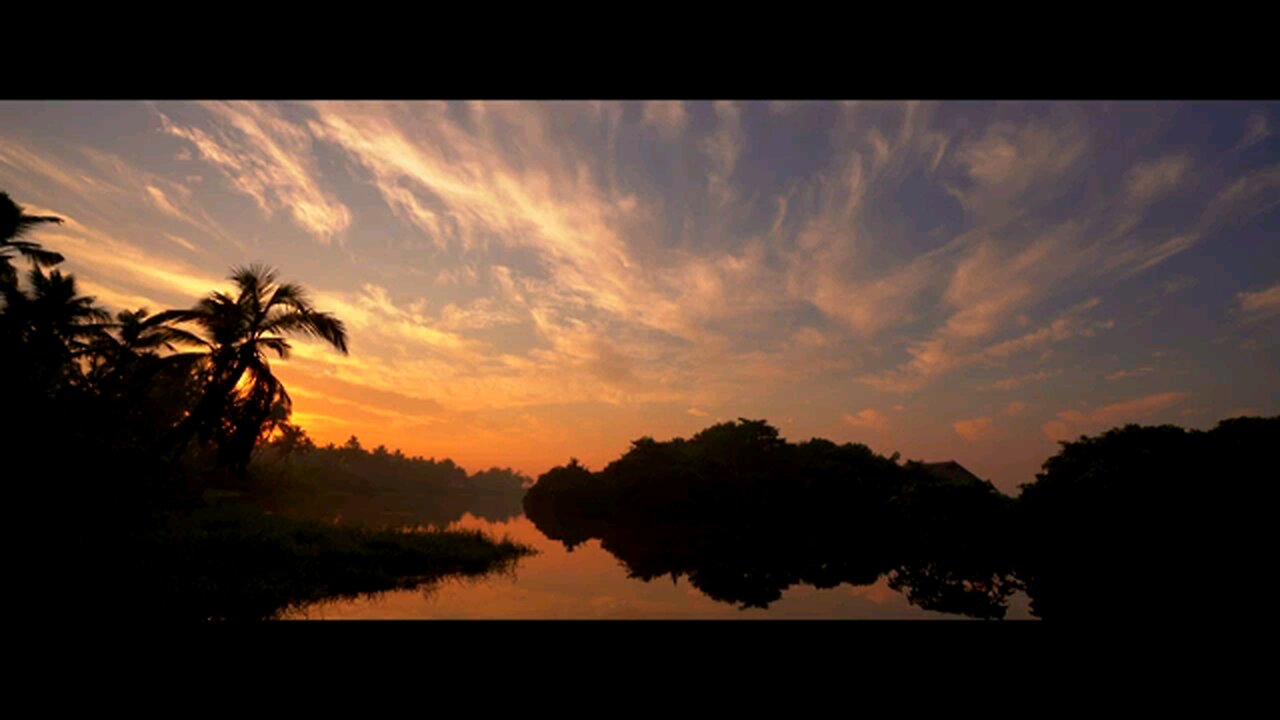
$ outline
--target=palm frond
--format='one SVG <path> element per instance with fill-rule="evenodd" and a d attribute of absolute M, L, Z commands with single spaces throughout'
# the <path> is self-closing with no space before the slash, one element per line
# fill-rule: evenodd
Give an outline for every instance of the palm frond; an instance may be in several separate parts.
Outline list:
<path fill-rule="evenodd" d="M 36 225 L 46 223 L 58 224 L 63 222 L 62 218 L 51 216 L 42 216 L 28 215 L 20 204 L 15 202 L 6 192 L 0 191 L 0 244 L 8 244 L 13 239 L 21 236 Z"/>
<path fill-rule="evenodd" d="M 260 314 L 264 303 L 263 296 L 267 289 L 275 285 L 277 278 L 277 273 L 273 268 L 260 264 L 234 267 L 230 278 L 240 290 L 239 303 L 250 310 L 255 315 Z"/>
<path fill-rule="evenodd" d="M 271 313 L 260 327 L 261 333 L 282 333 L 305 332 L 302 328 L 304 315 L 296 310 L 283 310 L 277 309 Z"/>
<path fill-rule="evenodd" d="M 91 325 L 84 326 L 96 329 L 106 330 L 114 327 L 115 325 L 109 312 L 99 307 L 83 307 L 77 315 L 81 318 L 90 319 L 94 321 Z"/>
<path fill-rule="evenodd" d="M 166 324 L 174 322 L 193 322 L 203 314 L 198 311 L 187 309 L 172 309 L 162 311 L 147 318 L 148 322 L 160 324 Z"/>
<path fill-rule="evenodd" d="M 291 346 L 285 338 L 277 337 L 267 337 L 261 338 L 254 342 L 258 345 L 266 348 L 275 352 L 279 358 L 286 359 L 290 356 Z"/>
<path fill-rule="evenodd" d="M 275 283 L 277 278 L 277 271 L 268 265 L 257 263 L 246 265 L 233 266 L 230 278 L 242 289 L 254 289 Z"/>
<path fill-rule="evenodd" d="M 149 311 L 145 308 L 141 308 L 132 311 L 128 310 L 122 310 L 116 313 L 116 318 L 121 324 L 134 323 L 140 323 L 148 318 Z"/>
<path fill-rule="evenodd" d="M 18 218 L 15 224 L 15 228 L 11 237 L 21 237 L 33 227 L 40 224 L 60 224 L 64 222 L 62 218 L 55 216 L 36 216 L 24 214 Z"/>
<path fill-rule="evenodd" d="M 212 347 L 210 342 L 191 332 L 179 328 L 167 326 L 150 327 L 145 330 L 147 337 L 156 339 L 172 349 L 173 344 L 179 344 L 206 347 Z"/>
<path fill-rule="evenodd" d="M 49 267 L 56 265 L 64 261 L 64 256 L 56 252 L 40 249 L 36 250 L 28 250 L 20 251 L 28 260 L 40 266 Z"/>
<path fill-rule="evenodd" d="M 40 249 L 42 247 L 39 243 L 23 240 L 9 240 L 2 245 L 5 247 L 21 251 L 22 250 Z"/>
<path fill-rule="evenodd" d="M 292 283 L 284 283 L 277 286 L 266 306 L 269 309 L 274 307 L 283 306 L 308 312 L 313 310 L 307 291 L 299 285 Z"/>
<path fill-rule="evenodd" d="M 183 352 L 179 353 L 174 353 L 163 358 L 164 362 L 177 365 L 194 365 L 203 363 L 208 360 L 208 354 L 203 352 Z"/>
<path fill-rule="evenodd" d="M 344 323 L 332 314 L 315 311 L 306 312 L 295 310 L 277 316 L 262 329 L 266 332 L 297 333 L 325 340 L 343 353 L 348 353 L 347 335 Z"/>

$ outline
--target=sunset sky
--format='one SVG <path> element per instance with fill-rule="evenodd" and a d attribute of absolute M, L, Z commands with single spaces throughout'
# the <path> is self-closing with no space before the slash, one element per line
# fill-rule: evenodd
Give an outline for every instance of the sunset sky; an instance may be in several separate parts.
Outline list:
<path fill-rule="evenodd" d="M 320 443 L 348 438 L 454 460 L 471 470 L 508 465 L 535 476 L 574 455 L 596 470 L 641 436 L 687 436 L 718 420 L 764 417 L 794 442 L 818 436 L 924 460 L 955 459 L 1008 492 L 1029 480 L 1057 442 L 1132 421 L 1206 428 L 1231 415 L 1280 414 L 1280 103 L 394 102 L 0 102 L 0 187 L 29 210 L 67 218 L 31 237 L 65 256 L 83 291 L 113 309 L 184 307 L 226 282 L 230 266 L 261 261 L 312 290 L 316 305 L 348 323 L 351 354 L 299 339 L 292 359 L 273 363 L 294 399 L 295 419 Z"/>

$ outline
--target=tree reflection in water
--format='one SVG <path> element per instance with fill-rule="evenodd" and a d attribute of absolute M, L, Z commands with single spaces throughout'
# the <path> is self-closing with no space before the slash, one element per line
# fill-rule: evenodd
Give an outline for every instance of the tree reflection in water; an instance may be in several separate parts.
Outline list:
<path fill-rule="evenodd" d="M 657 442 L 647 438 L 636 441 L 629 452 L 596 474 L 574 462 L 545 473 L 525 497 L 525 513 L 540 531 L 570 548 L 594 537 L 639 580 L 684 577 L 708 597 L 744 608 L 767 608 L 794 584 L 830 588 L 841 584 L 870 585 L 883 576 L 912 603 L 926 609 L 987 618 L 1002 618 L 1017 584 L 1002 546 L 1011 520 L 1012 500 L 957 465 L 899 464 L 860 445 L 814 440 L 796 445 L 786 442 L 763 420 L 714 425 L 688 440 Z"/>
<path fill-rule="evenodd" d="M 1016 500 L 954 463 L 897 462 L 858 444 L 837 445 L 821 438 L 793 445 L 762 420 L 717 424 L 686 440 L 637 440 L 626 454 L 595 473 L 574 461 L 545 473 L 524 497 L 525 513 L 541 532 L 569 548 L 596 537 L 638 580 L 684 577 L 708 597 L 744 608 L 767 608 L 790 586 L 869 585 L 882 578 L 919 608 L 982 618 L 1004 618 L 1013 593 L 1025 589 L 1037 617 L 1100 620 L 1113 617 L 1117 591 L 1130 598 L 1160 598 L 1142 607 L 1145 619 L 1175 619 L 1227 609 L 1228 600 L 1172 591 L 1180 577 L 1226 564 L 1243 569 L 1258 559 L 1269 492 L 1264 483 L 1270 448 L 1280 441 L 1280 417 L 1227 419 L 1210 431 L 1132 425 L 1064 444 Z M 1208 482 L 1230 482 L 1231 492 L 1213 491 Z"/>

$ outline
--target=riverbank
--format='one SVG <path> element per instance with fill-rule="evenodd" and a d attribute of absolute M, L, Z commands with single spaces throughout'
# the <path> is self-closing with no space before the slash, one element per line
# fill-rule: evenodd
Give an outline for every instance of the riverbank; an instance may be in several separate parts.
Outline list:
<path fill-rule="evenodd" d="M 452 576 L 478 576 L 510 569 L 521 557 L 535 553 L 531 547 L 505 539 L 496 540 L 478 531 L 385 529 L 292 519 L 247 506 L 203 508 L 192 513 L 159 518 L 149 529 L 132 537 L 123 574 L 130 579 L 131 611 L 148 620 L 269 620 L 321 600 L 350 599 L 366 594 L 414 588 Z"/>

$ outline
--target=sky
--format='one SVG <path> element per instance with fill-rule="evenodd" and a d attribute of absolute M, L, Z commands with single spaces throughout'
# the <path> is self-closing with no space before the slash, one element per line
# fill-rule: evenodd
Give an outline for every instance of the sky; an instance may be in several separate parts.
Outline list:
<path fill-rule="evenodd" d="M 1280 103 L 990 102 L 633 102 L 0 102 L 0 187 L 29 210 L 66 218 L 31 238 L 64 254 L 84 293 L 113 309 L 185 307 L 227 282 L 231 266 L 265 262 L 311 290 L 316 305 L 347 322 L 350 355 L 304 339 L 275 368 L 294 400 L 294 418 L 320 443 L 359 439 L 477 469 L 506 465 L 535 476 L 573 456 L 597 470 L 642 437 L 687 437 L 718 420 L 767 419 L 793 442 L 819 436 L 927 461 L 954 459 L 1013 494 L 1064 441 L 1131 422 L 1209 428 L 1228 416 L 1280 413 Z"/>

